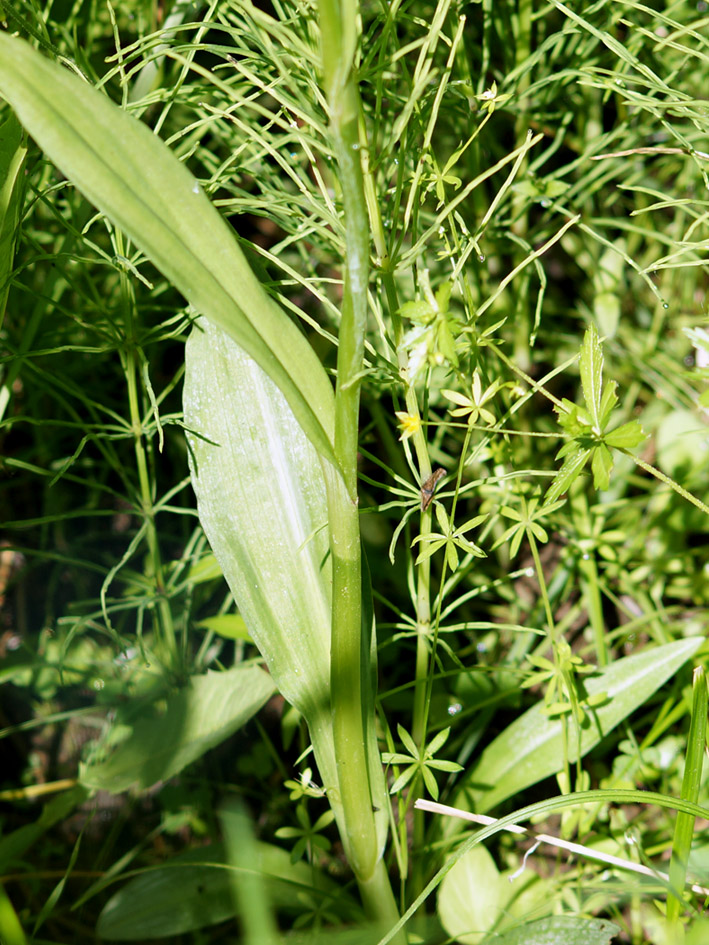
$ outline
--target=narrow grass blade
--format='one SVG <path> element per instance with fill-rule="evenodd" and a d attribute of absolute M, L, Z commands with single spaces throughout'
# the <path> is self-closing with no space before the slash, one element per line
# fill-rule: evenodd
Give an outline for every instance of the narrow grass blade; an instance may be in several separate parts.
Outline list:
<path fill-rule="evenodd" d="M 693 678 L 693 696 L 690 726 L 681 795 L 682 799 L 696 803 L 698 798 L 706 743 L 707 713 L 708 694 L 704 668 L 700 666 L 695 668 Z M 694 815 L 680 811 L 677 815 L 675 827 L 669 875 L 672 888 L 678 891 L 683 890 L 686 882 L 686 870 L 692 844 L 695 819 Z M 681 901 L 675 894 L 669 894 L 667 904 L 667 917 L 670 922 L 678 922 L 681 908 Z"/>
<path fill-rule="evenodd" d="M 27 152 L 27 148 L 22 129 L 15 116 L 10 114 L 0 127 L 0 325 L 2 325 L 8 293 L 18 227 L 22 193 L 24 188 L 24 176 L 22 172 Z"/>
<path fill-rule="evenodd" d="M 258 855 L 258 848 L 249 819 L 243 804 L 232 803 L 221 810 L 220 818 L 230 870 L 229 875 L 231 881 L 232 897 L 240 915 L 244 935 L 243 939 L 244 945 L 279 945 L 281 940 L 273 912 L 273 908 L 263 877 L 251 869 Z"/>

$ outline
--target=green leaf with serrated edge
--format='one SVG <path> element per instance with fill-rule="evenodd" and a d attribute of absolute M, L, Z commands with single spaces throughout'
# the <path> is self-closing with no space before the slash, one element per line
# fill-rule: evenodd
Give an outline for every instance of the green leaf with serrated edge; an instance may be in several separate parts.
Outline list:
<path fill-rule="evenodd" d="M 570 486 L 581 472 L 592 450 L 587 449 L 577 448 L 577 450 L 567 457 L 562 467 L 556 475 L 546 494 L 544 502 L 545 507 L 556 501 L 563 493 L 567 492 Z"/>
<path fill-rule="evenodd" d="M 592 450 L 592 469 L 594 480 L 594 487 L 600 490 L 604 490 L 608 489 L 610 481 L 610 476 L 613 466 L 613 460 L 610 452 L 605 443 L 600 443 Z"/>
<path fill-rule="evenodd" d="M 169 779 L 213 747 L 219 744 L 245 724 L 275 692 L 275 684 L 271 677 L 257 666 L 238 666 L 225 672 L 209 672 L 205 675 L 192 677 L 187 685 L 167 697 L 165 711 L 153 717 L 141 717 L 132 722 L 132 731 L 105 762 L 81 768 L 80 782 L 90 788 L 117 793 L 131 788 L 146 789 L 158 782 Z"/>
<path fill-rule="evenodd" d="M 303 335 L 264 290 L 248 265 L 232 231 L 187 169 L 151 130 L 70 71 L 48 60 L 22 40 L 0 33 L 0 91 L 39 146 L 80 191 L 135 243 L 198 311 L 223 329 L 260 364 L 283 392 L 296 419 L 320 453 L 334 461 L 334 391 L 321 363 Z"/>
<path fill-rule="evenodd" d="M 445 553 L 447 564 L 452 573 L 458 569 L 459 559 L 455 546 L 451 541 L 446 544 L 446 549 Z"/>
<path fill-rule="evenodd" d="M 316 450 L 297 423 L 284 396 L 256 362 L 217 327 L 202 319 L 194 328 L 187 343 L 184 405 L 192 478 L 202 525 L 252 639 L 259 649 L 281 694 L 304 715 L 310 732 L 320 777 L 343 831 L 337 783 L 330 705 L 331 561 L 329 554 L 328 513 L 323 467 Z M 378 750 L 374 731 L 366 733 L 373 803 L 379 810 L 376 818 L 382 849 L 386 834 L 386 795 L 381 765 L 370 765 Z M 350 502 L 343 485 L 341 502 Z"/>
<path fill-rule="evenodd" d="M 463 770 L 463 766 L 455 762 L 443 760 L 432 759 L 427 762 L 427 766 L 433 769 L 451 773 L 456 773 Z"/>
<path fill-rule="evenodd" d="M 427 542 L 425 547 L 416 558 L 415 563 L 417 565 L 429 558 L 439 550 L 446 545 L 446 541 L 444 540 Z"/>
<path fill-rule="evenodd" d="M 602 428 L 601 423 L 601 412 L 603 355 L 602 348 L 595 328 L 592 324 L 586 331 L 579 361 L 581 382 L 585 404 L 595 429 L 600 432 Z"/>
<path fill-rule="evenodd" d="M 600 431 L 604 430 L 612 412 L 618 402 L 618 398 L 616 392 L 617 385 L 615 381 L 611 381 L 606 386 L 603 392 L 600 410 Z"/>
<path fill-rule="evenodd" d="M 622 425 L 604 436 L 604 442 L 610 447 L 625 449 L 632 449 L 638 446 L 646 439 L 646 435 L 642 429 L 640 421 L 634 420 Z"/>
<path fill-rule="evenodd" d="M 544 704 L 540 702 L 514 721 L 484 750 L 477 763 L 461 780 L 452 805 L 483 813 L 533 784 L 562 770 L 563 764 L 563 740 L 561 723 L 545 717 Z M 624 719 L 637 709 L 697 651 L 704 641 L 704 637 L 693 637 L 645 650 L 617 661 L 594 676 L 584 678 L 583 687 L 589 696 L 604 691 L 608 700 L 590 713 L 581 729 L 580 757 L 584 755 Z M 569 754 L 571 762 L 576 759 L 575 734 L 569 734 Z"/>

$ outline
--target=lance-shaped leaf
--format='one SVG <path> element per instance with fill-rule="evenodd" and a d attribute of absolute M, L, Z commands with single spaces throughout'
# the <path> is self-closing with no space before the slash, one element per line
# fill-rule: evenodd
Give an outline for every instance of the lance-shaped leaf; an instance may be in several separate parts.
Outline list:
<path fill-rule="evenodd" d="M 562 770 L 564 741 L 561 721 L 546 715 L 544 703 L 540 702 L 510 724 L 483 752 L 474 768 L 467 773 L 461 783 L 453 805 L 467 809 L 472 802 L 477 813 L 483 813 L 529 786 Z M 691 657 L 705 640 L 701 637 L 691 637 L 640 652 L 619 660 L 593 677 L 585 678 L 583 684 L 589 705 L 594 696 L 605 693 L 605 701 L 590 712 L 581 728 L 581 744 L 575 747 L 574 727 L 569 725 L 571 761 L 584 755 L 593 748 L 617 725 L 639 707 Z"/>
<path fill-rule="evenodd" d="M 309 719 L 329 704 L 331 575 L 325 483 L 317 452 L 298 428 L 286 400 L 255 362 L 223 332 L 203 319 L 197 323 L 187 344 L 184 404 L 193 482 L 202 524 L 250 634 L 267 662 L 281 693 Z"/>
<path fill-rule="evenodd" d="M 117 793 L 133 787 L 146 789 L 159 781 L 169 779 L 213 747 L 219 744 L 241 727 L 259 710 L 275 690 L 273 680 L 259 666 L 236 666 L 227 672 L 212 672 L 191 678 L 188 685 L 167 696 L 164 712 L 133 719 L 130 724 L 131 732 L 106 761 L 81 769 L 80 781 L 88 787 Z"/>
<path fill-rule="evenodd" d="M 301 711 L 308 724 L 322 782 L 338 818 L 342 815 L 336 790 L 337 780 L 331 722 L 330 691 L 331 566 L 329 554 L 328 511 L 324 474 L 318 453 L 297 423 L 283 395 L 265 373 L 225 333 L 204 319 L 195 326 L 187 345 L 184 402 L 192 475 L 201 522 L 250 634 L 265 659 L 281 694 Z M 382 842 L 386 828 L 383 778 L 374 731 L 368 733 L 369 777 L 382 825 Z M 342 502 L 351 501 L 342 485 Z"/>
<path fill-rule="evenodd" d="M 23 125 L 49 157 L 77 188 L 136 244 L 197 310 L 220 326 L 251 355 L 282 390 L 298 423 L 323 455 L 333 458 L 334 394 L 322 365 L 302 334 L 263 289 L 247 263 L 232 232 L 189 171 L 151 130 L 67 69 L 48 60 L 22 40 L 0 34 L 0 93 L 11 105 Z"/>

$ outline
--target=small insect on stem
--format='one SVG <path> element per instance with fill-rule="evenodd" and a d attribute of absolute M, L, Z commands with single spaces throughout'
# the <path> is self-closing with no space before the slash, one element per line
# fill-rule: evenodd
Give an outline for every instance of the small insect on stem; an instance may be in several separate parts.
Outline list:
<path fill-rule="evenodd" d="M 439 467 L 432 472 L 432 473 L 421 486 L 421 507 L 422 511 L 426 511 L 432 501 L 437 483 L 446 475 L 446 470 Z"/>

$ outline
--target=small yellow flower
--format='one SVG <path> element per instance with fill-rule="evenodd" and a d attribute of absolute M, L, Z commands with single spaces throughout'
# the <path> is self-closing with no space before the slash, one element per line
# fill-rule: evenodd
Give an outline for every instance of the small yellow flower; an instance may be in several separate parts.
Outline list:
<path fill-rule="evenodd" d="M 401 432 L 400 440 L 405 440 L 418 432 L 421 428 L 421 420 L 419 415 L 412 415 L 404 411 L 397 411 L 395 414 L 399 422 L 399 428 Z"/>

